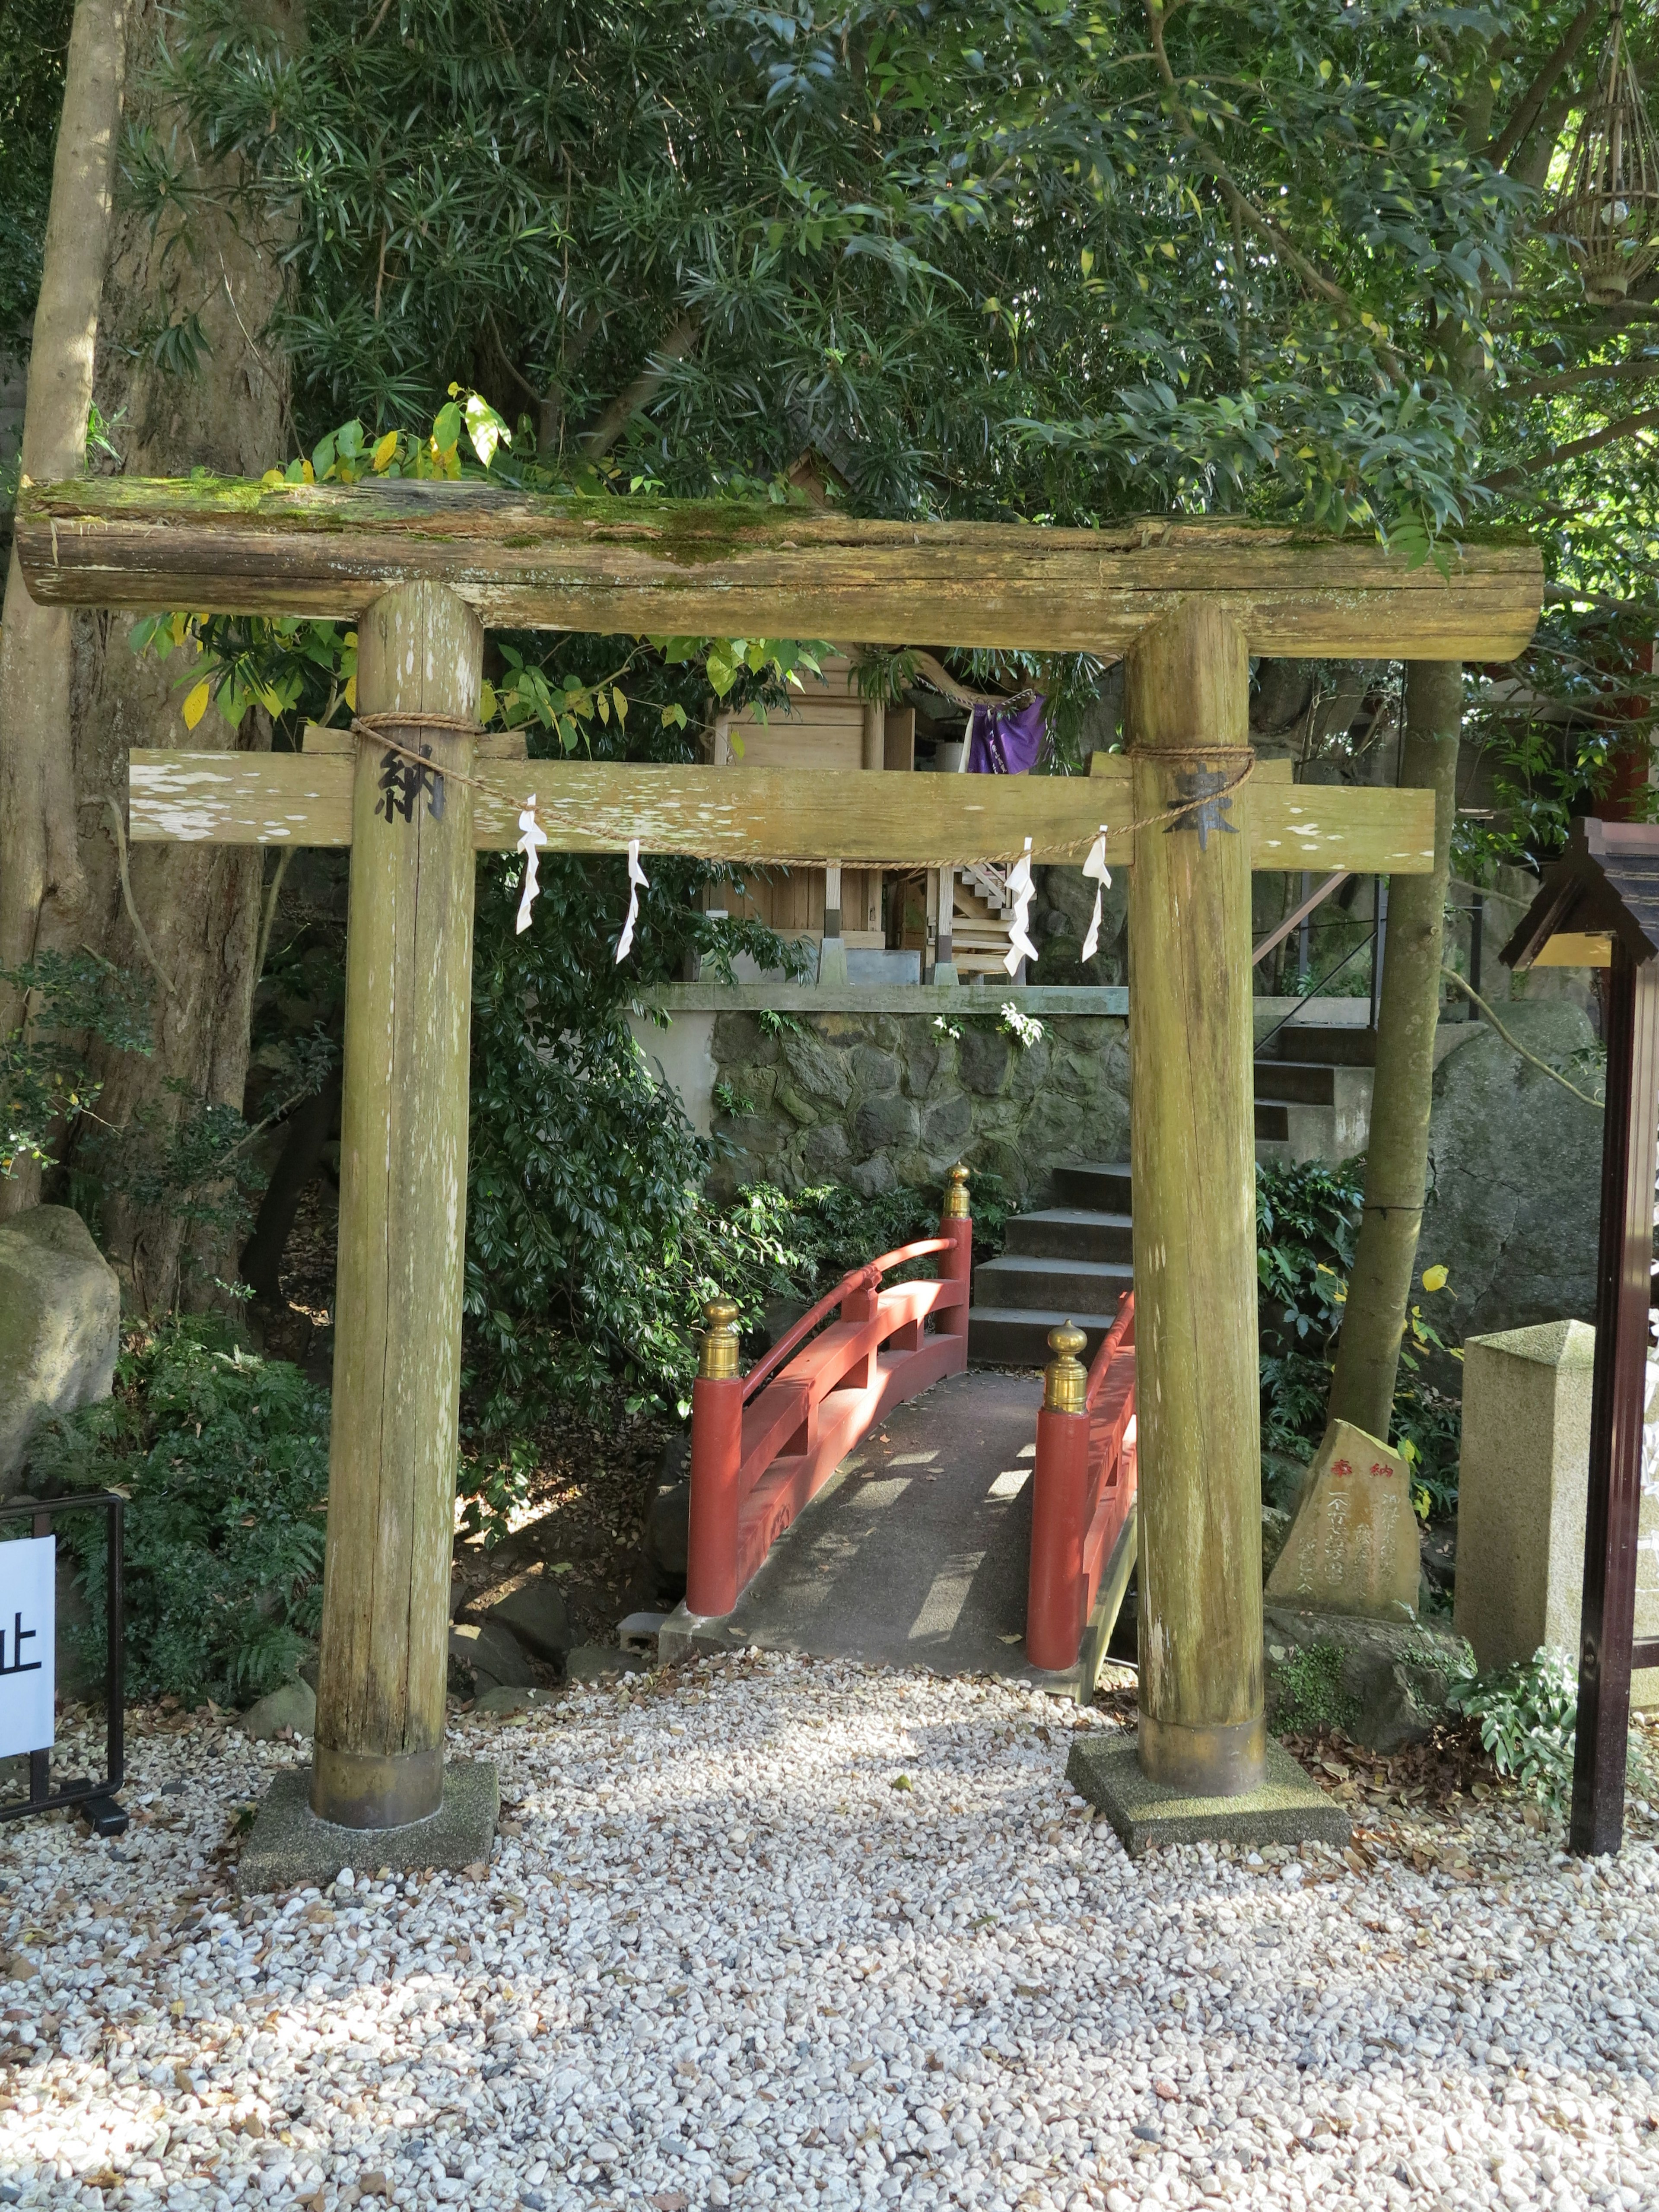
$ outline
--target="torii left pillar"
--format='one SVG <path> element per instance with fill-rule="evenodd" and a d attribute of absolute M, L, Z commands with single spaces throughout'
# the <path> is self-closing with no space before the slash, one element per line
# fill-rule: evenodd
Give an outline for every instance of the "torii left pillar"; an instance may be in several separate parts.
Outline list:
<path fill-rule="evenodd" d="M 500 1803 L 494 1768 L 478 1761 L 445 1767 L 444 1747 L 465 1217 L 469 1043 L 475 870 L 472 802 L 473 733 L 442 724 L 475 720 L 479 694 L 483 631 L 472 611 L 447 586 L 417 583 L 375 599 L 359 625 L 359 711 L 406 750 L 430 757 L 429 770 L 365 739 L 358 745 L 353 788 L 330 1490 L 315 1747 L 307 1805 L 275 1788 L 242 1855 L 244 1887 L 331 1877 L 347 1863 L 453 1867 L 487 1858 Z"/>

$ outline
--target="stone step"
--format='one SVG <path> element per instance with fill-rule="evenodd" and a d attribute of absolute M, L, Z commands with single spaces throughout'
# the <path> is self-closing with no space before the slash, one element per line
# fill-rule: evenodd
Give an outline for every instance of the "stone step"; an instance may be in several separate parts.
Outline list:
<path fill-rule="evenodd" d="M 1048 1333 L 1071 1321 L 1088 1339 L 1084 1359 L 1091 1361 L 1115 1316 L 1042 1309 L 981 1308 L 969 1311 L 969 1357 L 973 1361 L 994 1364 L 1041 1369 L 1049 1358 Z"/>
<path fill-rule="evenodd" d="M 1127 1261 L 1101 1262 L 1006 1254 L 975 1269 L 973 1285 L 973 1308 L 1026 1308 L 1094 1315 L 1115 1316 L 1121 1294 L 1133 1286 L 1133 1269 Z"/>
<path fill-rule="evenodd" d="M 1376 1036 L 1370 1027 L 1322 1024 L 1304 1026 L 1293 1019 L 1270 1039 L 1261 1057 L 1283 1062 L 1304 1062 L 1371 1067 L 1376 1065 Z"/>
<path fill-rule="evenodd" d="M 1258 1060 L 1255 1063 L 1255 1095 L 1256 1099 L 1315 1105 L 1329 1105 L 1334 1103 L 1338 1070 L 1334 1065 Z"/>
<path fill-rule="evenodd" d="M 1287 1143 L 1290 1136 L 1289 1112 L 1286 1104 L 1266 1103 L 1258 1097 L 1254 1109 L 1254 1133 L 1257 1143 L 1268 1142 Z"/>
<path fill-rule="evenodd" d="M 1055 1205 L 1127 1215 L 1131 1209 L 1131 1171 L 1127 1164 L 1086 1163 L 1060 1166 L 1054 1171 L 1054 1196 Z"/>
<path fill-rule="evenodd" d="M 1128 1261 L 1132 1257 L 1131 1218 L 1127 1213 L 1077 1207 L 1057 1206 L 1012 1218 L 1007 1223 L 1005 1250 L 1007 1255 L 1106 1262 Z"/>

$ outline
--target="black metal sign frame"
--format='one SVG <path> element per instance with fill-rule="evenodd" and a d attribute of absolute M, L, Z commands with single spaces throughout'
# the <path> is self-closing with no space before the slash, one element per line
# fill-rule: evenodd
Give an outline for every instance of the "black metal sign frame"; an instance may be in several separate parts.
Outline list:
<path fill-rule="evenodd" d="M 0 1506 L 0 1522 L 32 1519 L 33 1536 L 52 1534 L 53 1517 L 64 1511 L 100 1510 L 106 1515 L 106 1655 L 105 1682 L 106 1726 L 106 1773 L 102 1778 L 75 1778 L 52 1788 L 50 1748 L 29 1752 L 29 1790 L 27 1798 L 0 1804 L 0 1821 L 66 1808 L 79 1808 L 96 1834 L 112 1836 L 125 1832 L 129 1817 L 115 1801 L 125 1779 L 124 1695 L 124 1626 L 122 1573 L 125 1501 L 118 1492 L 100 1492 L 70 1495 L 48 1501 L 27 1499 Z"/>

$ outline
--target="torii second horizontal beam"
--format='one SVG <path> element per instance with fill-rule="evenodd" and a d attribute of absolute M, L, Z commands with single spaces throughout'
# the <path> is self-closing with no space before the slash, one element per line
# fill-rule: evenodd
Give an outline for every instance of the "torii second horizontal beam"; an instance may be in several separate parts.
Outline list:
<path fill-rule="evenodd" d="M 1535 625 L 1543 584 L 1540 555 L 1527 542 L 1443 544 L 1440 562 L 1411 563 L 1370 541 L 1218 519 L 1154 518 L 1089 530 L 994 524 L 862 520 L 819 510 L 617 497 L 553 499 L 479 483 L 374 480 L 348 487 L 112 477 L 21 488 L 15 540 L 27 586 L 37 603 L 357 619 L 381 592 L 417 580 L 446 582 L 489 624 L 614 634 L 780 637 L 1121 653 L 1146 627 L 1194 594 L 1224 600 L 1255 654 L 1509 660 L 1525 647 Z"/>
<path fill-rule="evenodd" d="M 512 850 L 519 839 L 518 813 L 532 793 L 550 850 L 620 854 L 636 837 L 644 851 L 753 864 L 933 866 L 1018 858 L 1030 836 L 1035 860 L 1080 864 L 1103 818 L 1119 824 L 1109 836 L 1108 859 L 1115 866 L 1131 860 L 1127 777 L 876 775 L 860 771 L 727 770 L 704 767 L 546 761 L 481 763 L 474 802 L 474 844 L 478 849 Z M 130 830 L 134 840 L 340 847 L 351 842 L 354 761 L 343 753 L 169 752 L 139 749 L 130 755 Z M 1434 796 L 1425 790 L 1302 786 L 1262 775 L 1218 809 L 1249 834 L 1252 867 L 1265 871 L 1346 867 L 1358 873 L 1425 873 L 1433 867 Z"/>

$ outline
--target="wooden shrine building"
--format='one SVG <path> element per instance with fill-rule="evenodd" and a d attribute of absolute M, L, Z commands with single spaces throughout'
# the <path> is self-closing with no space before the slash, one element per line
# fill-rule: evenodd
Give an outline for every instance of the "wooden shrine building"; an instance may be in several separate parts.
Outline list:
<path fill-rule="evenodd" d="M 28 590 L 44 604 L 319 616 L 357 623 L 362 742 L 350 755 L 137 752 L 131 765 L 133 836 L 350 846 L 350 884 L 331 1488 L 312 1814 L 318 1823 L 393 1832 L 442 1817 L 445 1673 L 462 1288 L 474 850 L 513 848 L 528 793 L 555 849 L 686 853 L 754 865 L 943 870 L 977 861 L 1081 861 L 1105 819 L 1111 864 L 1129 866 L 1130 1031 L 1140 1516 L 1140 1766 L 1151 1783 L 1182 1795 L 1234 1800 L 1261 1788 L 1264 1759 L 1249 884 L 1251 868 L 1426 872 L 1449 827 L 1424 792 L 1300 787 L 1253 776 L 1247 710 L 1251 655 L 1375 655 L 1497 662 L 1520 652 L 1537 619 L 1542 564 L 1526 545 L 1455 547 L 1415 568 L 1370 543 L 1228 522 L 1156 518 L 1096 531 L 859 520 L 821 512 L 622 500 L 541 500 L 470 483 L 307 487 L 120 478 L 23 488 L 15 540 Z M 483 628 L 491 623 L 606 633 L 781 636 L 1094 652 L 1125 657 L 1127 754 L 1106 778 L 884 775 L 878 807 L 862 770 L 490 762 L 487 788 L 472 778 Z M 447 803 L 386 809 L 388 763 L 415 751 Z M 434 1864 L 433 1829 L 406 1844 L 378 1834 L 374 1856 Z"/>

